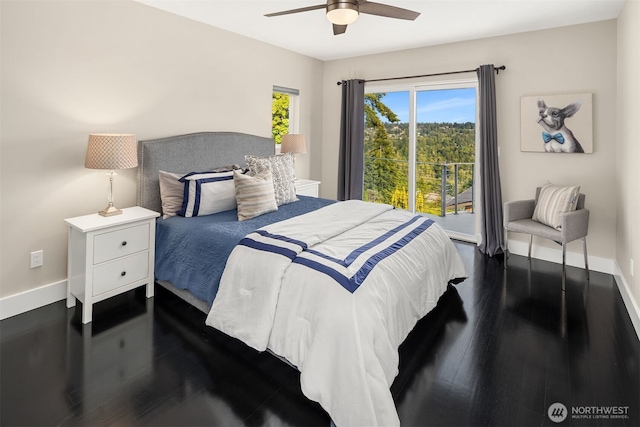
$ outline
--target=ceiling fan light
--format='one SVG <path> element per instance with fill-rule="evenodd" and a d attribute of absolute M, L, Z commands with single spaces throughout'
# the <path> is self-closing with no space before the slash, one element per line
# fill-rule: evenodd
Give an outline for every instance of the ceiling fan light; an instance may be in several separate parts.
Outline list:
<path fill-rule="evenodd" d="M 349 25 L 356 21 L 359 15 L 357 3 L 345 1 L 336 1 L 332 3 L 330 2 L 327 7 L 327 11 L 326 15 L 328 19 L 332 24 L 341 25 Z"/>

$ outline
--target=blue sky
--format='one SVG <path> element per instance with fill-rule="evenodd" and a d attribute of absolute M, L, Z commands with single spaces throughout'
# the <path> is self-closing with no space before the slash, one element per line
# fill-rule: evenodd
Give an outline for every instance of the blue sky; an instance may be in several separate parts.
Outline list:
<path fill-rule="evenodd" d="M 452 123 L 476 122 L 475 111 L 476 104 L 475 95 L 475 89 L 469 88 L 464 89 L 456 89 L 434 90 L 417 92 L 417 98 L 418 122 L 422 123 L 426 122 L 437 123 L 447 122 Z M 387 92 L 382 101 L 397 114 L 401 122 L 408 122 L 409 104 L 409 92 Z"/>

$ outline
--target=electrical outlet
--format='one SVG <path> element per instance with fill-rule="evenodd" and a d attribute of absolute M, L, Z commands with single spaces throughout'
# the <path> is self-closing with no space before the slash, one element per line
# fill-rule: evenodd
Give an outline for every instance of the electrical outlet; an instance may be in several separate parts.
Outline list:
<path fill-rule="evenodd" d="M 634 262 L 632 258 L 630 260 L 630 267 L 629 265 L 630 270 L 630 274 L 633 278 L 634 274 Z"/>
<path fill-rule="evenodd" d="M 30 257 L 30 267 L 33 268 L 39 267 L 43 265 L 43 250 L 38 250 L 40 251 L 31 252 Z"/>

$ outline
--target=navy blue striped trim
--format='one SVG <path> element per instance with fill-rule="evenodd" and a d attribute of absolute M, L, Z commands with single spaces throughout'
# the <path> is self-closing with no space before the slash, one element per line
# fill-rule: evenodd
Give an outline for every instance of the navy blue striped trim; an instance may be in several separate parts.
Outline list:
<path fill-rule="evenodd" d="M 195 182 L 192 182 L 187 185 L 194 185 L 195 183 L 195 195 L 192 217 L 198 216 L 200 204 L 201 194 L 201 184 L 199 180 L 195 180 Z"/>
<path fill-rule="evenodd" d="M 285 248 L 256 241 L 252 239 L 248 238 L 244 238 L 238 243 L 241 245 L 258 250 L 268 252 L 279 254 L 284 256 L 292 260 L 296 258 L 297 254 L 295 251 Z"/>
<path fill-rule="evenodd" d="M 179 216 L 186 216 L 186 212 L 188 204 L 189 186 L 188 184 L 183 186 L 183 201 L 182 206 L 179 212 L 178 213 Z"/>
<path fill-rule="evenodd" d="M 264 230 L 257 230 L 254 232 L 261 235 L 261 236 L 270 238 L 294 244 L 299 246 L 304 250 L 306 250 L 308 246 L 306 243 L 295 239 L 290 238 L 286 236 L 273 234 L 268 232 Z"/>
<path fill-rule="evenodd" d="M 201 184 L 223 181 L 233 180 L 233 176 L 219 176 L 221 177 L 216 177 L 204 178 L 193 180 Z"/>
<path fill-rule="evenodd" d="M 216 172 L 207 171 L 203 172 L 191 172 L 185 175 L 178 180 L 181 182 L 185 182 L 189 179 L 186 179 L 194 175 L 209 174 L 227 174 L 230 172 Z"/>
<path fill-rule="evenodd" d="M 400 239 L 386 248 L 371 256 L 351 278 L 348 278 L 333 268 L 312 260 L 300 257 L 296 257 L 292 262 L 303 265 L 325 274 L 332 278 L 348 291 L 352 293 L 356 291 L 368 276 L 376 265 L 402 248 L 430 227 L 435 221 L 427 219 L 420 225 Z"/>
<path fill-rule="evenodd" d="M 400 225 L 362 246 L 352 251 L 344 260 L 335 258 L 312 249 L 305 250 L 309 253 L 333 262 L 344 267 L 348 267 L 350 265 L 363 253 L 386 240 L 394 234 L 409 226 L 418 220 L 425 217 L 415 216 L 408 221 Z"/>
<path fill-rule="evenodd" d="M 347 290 L 352 293 L 356 290 L 358 286 L 357 286 L 348 278 L 336 270 L 332 268 L 313 260 L 306 258 L 299 257 L 293 260 L 294 263 L 303 265 L 320 272 L 325 274 L 331 277 L 343 287 Z"/>

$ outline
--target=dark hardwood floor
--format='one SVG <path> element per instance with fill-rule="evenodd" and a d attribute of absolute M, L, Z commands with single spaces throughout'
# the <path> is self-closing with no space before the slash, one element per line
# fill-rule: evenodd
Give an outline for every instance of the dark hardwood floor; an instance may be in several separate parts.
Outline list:
<path fill-rule="evenodd" d="M 471 245 L 455 243 L 463 257 L 469 277 L 449 289 L 436 309 L 419 323 L 400 349 L 400 373 L 391 387 L 403 426 L 522 426 L 535 425 L 640 426 L 640 345 L 612 275 L 593 272 L 588 284 L 581 269 L 568 267 L 566 294 L 560 292 L 561 265 L 512 256 L 506 273 L 501 258 L 486 258 Z M 301 395 L 298 372 L 269 354 L 261 354 L 203 324 L 205 315 L 158 287 L 154 299 L 146 300 L 142 292 L 131 292 L 95 305 L 93 324 L 81 325 L 79 307 L 67 310 L 63 301 L 0 322 L 0 422 L 2 426 L 42 425 L 259 426 L 328 426 L 330 421 L 324 410 Z M 562 403 L 567 409 L 568 417 L 558 424 L 546 414 L 553 403 Z"/>

